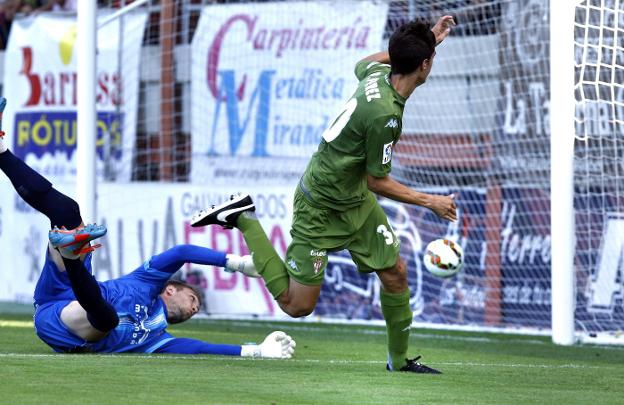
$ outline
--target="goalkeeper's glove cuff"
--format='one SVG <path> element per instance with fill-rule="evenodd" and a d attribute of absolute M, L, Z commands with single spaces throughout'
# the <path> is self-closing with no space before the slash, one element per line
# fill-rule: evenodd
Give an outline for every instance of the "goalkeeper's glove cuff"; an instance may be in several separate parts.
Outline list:
<path fill-rule="evenodd" d="M 241 346 L 241 357 L 262 357 L 261 354 L 261 350 L 259 345 L 255 344 L 247 344 Z"/>

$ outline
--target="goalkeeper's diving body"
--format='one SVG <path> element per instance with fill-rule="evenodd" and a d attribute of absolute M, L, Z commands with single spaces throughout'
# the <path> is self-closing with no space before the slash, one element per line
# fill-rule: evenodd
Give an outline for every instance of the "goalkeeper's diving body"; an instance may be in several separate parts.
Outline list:
<path fill-rule="evenodd" d="M 37 336 L 57 352 L 71 353 L 90 352 L 111 352 L 208 354 L 256 357 L 291 358 L 296 344 L 289 335 L 279 331 L 269 334 L 261 344 L 232 345 L 228 344 L 215 344 L 194 339 L 174 337 L 167 332 L 167 325 L 186 321 L 200 310 L 202 295 L 195 287 L 169 278 L 186 263 L 219 266 L 251 276 L 257 276 L 251 258 L 230 255 L 200 246 L 178 245 L 152 258 L 124 277 L 98 283 L 91 273 L 91 253 L 98 245 L 92 246 L 90 242 L 106 234 L 106 227 L 93 224 L 84 226 L 78 204 L 72 199 L 53 188 L 51 183 L 10 152 L 5 145 L 4 133 L 0 131 L 0 168 L 8 177 L 18 193 L 29 205 L 49 218 L 52 229 L 49 233 L 49 241 L 44 266 L 34 292 L 34 323 Z M 4 109 L 6 101 L 3 97 L 0 101 L 0 114 Z"/>
<path fill-rule="evenodd" d="M 407 357 L 410 328 L 413 317 L 405 263 L 399 256 L 399 242 L 374 194 L 404 203 L 426 207 L 443 219 L 455 222 L 457 213 L 453 195 L 444 196 L 420 193 L 390 178 L 392 150 L 398 141 L 402 130 L 402 119 L 405 102 L 417 87 L 423 84 L 430 72 L 435 54 L 435 47 L 446 38 L 455 23 L 452 16 L 444 16 L 432 27 L 422 22 L 409 22 L 398 28 L 389 39 L 388 52 L 379 52 L 356 63 L 355 74 L 359 82 L 358 88 L 324 133 L 317 151 L 312 157 L 295 191 L 293 221 L 291 231 L 292 241 L 287 250 L 285 262 L 278 256 L 254 214 L 255 207 L 250 195 L 234 195 L 230 201 L 198 213 L 191 221 L 192 226 L 218 225 L 237 228 L 243 233 L 257 270 L 266 282 L 267 287 L 284 311 L 294 317 L 307 316 L 314 310 L 320 293 L 329 252 L 347 249 L 360 272 L 378 274 L 382 287 L 380 294 L 381 307 L 387 327 L 387 370 L 438 374 L 436 370 Z"/>

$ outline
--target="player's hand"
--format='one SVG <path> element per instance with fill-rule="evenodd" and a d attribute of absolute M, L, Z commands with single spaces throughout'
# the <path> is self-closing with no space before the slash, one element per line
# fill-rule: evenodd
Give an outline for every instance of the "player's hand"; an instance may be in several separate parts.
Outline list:
<path fill-rule="evenodd" d="M 291 358 L 294 352 L 296 345 L 295 341 L 288 335 L 284 332 L 280 331 L 274 331 L 265 338 L 263 342 L 259 345 L 260 351 L 260 357 L 265 358 L 284 358 L 286 359 Z"/>
<path fill-rule="evenodd" d="M 455 198 L 455 194 L 451 194 L 447 196 L 434 195 L 430 195 L 431 200 L 428 206 L 433 212 L 441 218 L 445 219 L 449 221 L 457 221 L 456 205 L 454 200 Z"/>
<path fill-rule="evenodd" d="M 449 15 L 444 15 L 446 16 L 441 17 L 434 26 L 431 30 L 434 34 L 436 39 L 436 45 L 440 44 L 449 34 L 451 30 L 451 27 L 456 25 L 455 21 L 453 16 Z"/>

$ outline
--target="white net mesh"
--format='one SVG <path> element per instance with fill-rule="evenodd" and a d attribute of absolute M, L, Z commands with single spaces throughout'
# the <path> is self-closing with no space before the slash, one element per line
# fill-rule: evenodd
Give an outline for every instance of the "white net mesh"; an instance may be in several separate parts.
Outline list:
<path fill-rule="evenodd" d="M 100 269 L 111 268 L 110 276 L 126 273 L 154 252 L 173 243 L 191 242 L 238 253 L 247 252 L 239 232 L 210 229 L 194 233 L 181 226 L 195 210 L 220 201 L 233 191 L 250 191 L 258 202 L 258 214 L 282 256 L 289 241 L 292 192 L 329 119 L 346 100 L 356 84 L 352 71 L 356 60 L 385 48 L 388 36 L 402 23 L 418 17 L 434 22 L 443 14 L 454 14 L 459 24 L 438 49 L 433 71 L 425 86 L 418 88 L 406 105 L 402 138 L 395 153 L 393 175 L 406 184 L 422 191 L 458 194 L 459 222 L 449 225 L 426 210 L 382 200 L 397 233 L 402 237 L 402 254 L 408 264 L 415 320 L 432 324 L 543 328 L 550 327 L 550 287 L 548 81 L 548 0 L 456 1 L 430 1 L 352 2 L 179 2 L 166 14 L 167 1 L 142 8 L 149 14 L 141 57 L 139 117 L 133 154 L 132 180 L 150 181 L 133 186 L 136 191 L 124 196 L 123 185 L 113 183 L 109 192 L 101 188 L 100 211 L 112 221 L 110 258 Z M 381 320 L 377 277 L 359 274 L 345 251 L 331 255 L 324 286 L 315 314 L 327 318 Z M 207 288 L 207 312 L 218 315 L 279 315 L 263 287 L 256 282 L 225 274 L 219 270 L 188 267 L 184 269 Z M 461 274 L 445 281 L 428 274 L 420 262 L 427 242 L 444 236 L 461 242 L 466 254 L 466 264 Z M 117 258 L 120 245 L 124 245 L 123 261 Z"/>
<path fill-rule="evenodd" d="M 151 1 L 118 19 L 123 27 L 136 13 L 146 15 L 141 47 L 131 55 L 120 51 L 119 75 L 127 79 L 137 68 L 133 61 L 140 57 L 137 92 L 123 86 L 124 108 L 136 109 L 136 124 L 129 130 L 125 124 L 120 149 L 103 135 L 104 156 L 124 156 L 123 160 L 108 159 L 98 187 L 98 219 L 110 226 L 103 250 L 95 256 L 99 279 L 124 275 L 154 254 L 178 243 L 192 243 L 236 253 L 248 252 L 240 233 L 214 227 L 198 230 L 188 227 L 188 219 L 196 210 L 221 201 L 233 192 L 250 191 L 258 205 L 258 215 L 282 257 L 288 244 L 293 190 L 324 128 L 355 86 L 352 68 L 358 59 L 385 48 L 388 36 L 403 22 L 419 17 L 433 22 L 443 14 L 454 14 L 459 24 L 439 48 L 428 83 L 418 88 L 406 105 L 402 137 L 393 159 L 393 177 L 421 191 L 457 194 L 459 221 L 448 225 L 424 209 L 380 200 L 402 240 L 402 254 L 408 265 L 415 320 L 430 325 L 550 329 L 549 38 L 549 0 L 445 0 L 372 2 L 286 1 Z M 621 304 L 621 179 L 622 82 L 621 5 L 620 1 L 585 1 L 577 10 L 577 144 L 576 148 L 577 266 L 577 329 L 595 332 L 621 329 Z M 326 318 L 381 320 L 378 280 L 358 273 L 346 252 L 332 253 L 316 315 Z M 185 266 L 182 276 L 205 287 L 208 314 L 227 316 L 256 315 L 282 316 L 262 283 L 216 269 Z M 421 256 L 427 243 L 442 236 L 459 241 L 467 255 L 462 273 L 446 280 L 433 277 L 422 266 Z M 111 14 L 131 1 L 100 1 L 99 15 Z M 0 291 L 8 299 L 26 294 L 29 281 Z M 112 35 L 106 40 L 127 43 L 131 35 Z"/>
<path fill-rule="evenodd" d="M 605 332 L 612 335 L 619 335 L 624 327 L 622 257 L 624 245 L 624 189 L 622 160 L 624 149 L 623 127 L 624 121 L 624 58 L 622 40 L 624 36 L 624 3 L 617 0 L 582 1 L 576 9 L 575 29 L 576 79 L 575 88 L 576 100 L 575 193 L 577 244 L 575 259 L 577 288 L 575 317 L 577 330 L 584 331 L 592 337 Z"/>

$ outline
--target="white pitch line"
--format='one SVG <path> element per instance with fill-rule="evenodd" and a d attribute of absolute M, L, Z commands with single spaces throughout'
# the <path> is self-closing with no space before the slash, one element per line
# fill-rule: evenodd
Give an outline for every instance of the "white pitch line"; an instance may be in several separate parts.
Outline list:
<path fill-rule="evenodd" d="M 499 342 L 503 341 L 507 343 L 522 343 L 538 345 L 545 345 L 550 343 L 546 341 L 535 339 L 501 339 L 484 336 L 457 336 L 446 334 L 420 333 L 412 331 L 409 336 L 426 339 L 434 339 L 488 343 Z M 328 333 L 328 328 L 316 327 L 311 325 L 286 325 L 269 322 L 257 323 L 249 321 L 224 321 L 232 326 L 251 327 L 265 326 L 271 329 L 278 330 L 290 331 Z M 341 328 L 329 328 L 329 329 L 343 333 L 373 335 L 386 335 L 386 330 L 381 327 L 377 329 L 371 328 Z M 184 325 L 173 327 L 179 331 L 184 331 Z"/>
<path fill-rule="evenodd" d="M 132 359 L 167 360 L 204 361 L 284 361 L 298 363 L 330 364 L 333 365 L 385 365 L 386 361 L 352 360 L 332 360 L 310 359 L 266 359 L 216 356 L 212 357 L 189 355 L 183 356 L 179 355 L 147 354 L 135 354 L 129 353 L 124 355 L 116 354 L 87 354 L 87 358 L 97 357 L 99 359 L 119 359 L 123 358 Z M 470 367 L 484 367 L 493 368 L 497 367 L 508 368 L 529 368 L 552 369 L 598 369 L 611 367 L 607 365 L 603 366 L 591 366 L 574 363 L 558 365 L 536 364 L 483 363 L 465 362 L 428 362 L 428 364 L 439 366 Z M 0 358 L 51 358 L 63 360 L 70 358 L 77 360 L 84 360 L 85 355 L 73 354 L 49 354 L 15 353 L 0 353 Z"/>
<path fill-rule="evenodd" d="M 258 327 L 260 324 L 278 331 L 281 328 L 286 331 L 300 331 L 326 333 L 330 330 L 341 333 L 375 335 L 386 335 L 386 331 L 384 327 L 376 328 L 352 328 L 348 327 L 343 329 L 338 328 L 343 324 L 328 324 L 330 328 L 317 327 L 312 325 L 290 324 L 287 325 L 264 321 L 260 323 L 255 323 L 251 321 L 227 320 L 223 321 L 219 320 L 230 325 L 245 327 Z M 484 336 L 464 336 L 460 335 L 414 332 L 421 328 L 413 327 L 410 336 L 413 337 L 427 339 L 490 343 L 502 343 L 509 344 L 514 343 L 536 345 L 552 345 L 551 341 L 538 339 L 524 338 L 503 338 Z M 599 350 L 614 351 L 624 350 L 624 345 L 593 345 L 589 343 L 583 347 L 589 347 Z M 474 331 L 473 334 L 482 334 L 483 332 Z M 181 330 L 185 325 L 180 325 Z"/>
<path fill-rule="evenodd" d="M 308 332 L 326 333 L 331 330 L 341 333 L 373 335 L 386 335 L 386 330 L 382 328 L 328 328 L 318 327 L 311 325 L 303 325 L 291 324 L 287 325 L 264 321 L 257 323 L 249 321 L 220 321 L 217 322 L 226 323 L 232 326 L 249 327 L 257 328 L 260 326 L 276 330 L 282 329 L 289 332 L 293 331 Z M 502 342 L 509 344 L 549 345 L 551 343 L 545 340 L 517 338 L 519 339 L 508 338 L 502 339 L 494 337 L 480 336 L 458 336 L 447 334 L 421 333 L 411 331 L 410 336 L 414 338 L 456 341 L 486 343 L 498 343 Z M 0 319 L 0 327 L 14 327 L 33 328 L 33 321 L 4 320 Z M 624 346 L 612 345 L 598 345 L 590 347 L 595 349 L 604 350 L 624 350 Z M 195 334 L 200 332 L 196 330 L 185 329 L 185 325 L 171 327 L 176 332 L 187 332 Z"/>

